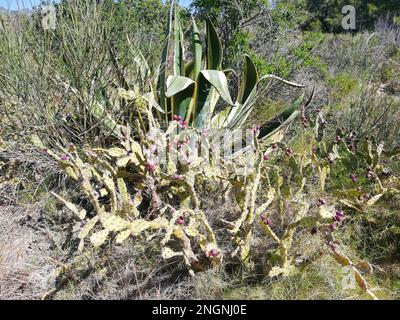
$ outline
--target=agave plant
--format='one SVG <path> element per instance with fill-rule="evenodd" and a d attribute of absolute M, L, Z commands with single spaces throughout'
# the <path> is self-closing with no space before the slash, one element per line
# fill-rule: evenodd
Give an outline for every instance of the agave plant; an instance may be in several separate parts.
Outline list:
<path fill-rule="evenodd" d="M 293 87 L 302 88 L 306 86 L 284 80 L 274 75 L 259 76 L 255 65 L 250 56 L 245 55 L 244 69 L 241 76 L 239 90 L 236 101 L 232 100 L 228 84 L 227 75 L 233 70 L 222 70 L 223 51 L 221 41 L 212 22 L 207 18 L 206 23 L 205 48 L 202 44 L 199 30 L 193 17 L 190 44 L 193 59 L 189 61 L 184 61 L 185 53 L 184 38 L 180 21 L 177 2 L 171 0 L 171 7 L 166 40 L 161 63 L 159 82 L 159 103 L 166 116 L 166 121 L 179 119 L 197 129 L 224 129 L 229 131 L 243 126 L 256 105 L 259 85 L 265 79 L 275 79 Z M 294 119 L 297 115 L 304 99 L 303 94 L 295 103 L 262 125 L 260 130 L 259 139 L 266 139 Z M 165 76 L 168 68 L 167 60 L 173 42 L 173 75 Z M 227 107 L 217 111 L 216 105 L 221 97 Z"/>

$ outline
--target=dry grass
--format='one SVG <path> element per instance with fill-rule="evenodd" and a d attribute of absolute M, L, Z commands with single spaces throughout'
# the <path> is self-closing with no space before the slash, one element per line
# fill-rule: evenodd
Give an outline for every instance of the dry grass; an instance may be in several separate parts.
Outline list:
<path fill-rule="evenodd" d="M 37 299 L 53 286 L 54 278 L 53 271 L 54 267 L 51 258 L 54 254 L 50 243 L 46 238 L 46 232 L 43 230 L 35 230 L 29 221 L 39 214 L 40 207 L 33 205 L 27 211 L 17 207 L 5 206 L 0 207 L 0 300 L 9 299 Z"/>

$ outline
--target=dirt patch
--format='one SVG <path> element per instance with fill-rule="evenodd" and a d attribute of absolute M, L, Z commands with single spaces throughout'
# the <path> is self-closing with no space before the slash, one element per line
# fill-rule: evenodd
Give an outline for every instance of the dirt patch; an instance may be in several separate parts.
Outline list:
<path fill-rule="evenodd" d="M 32 216 L 36 215 L 40 209 L 36 206 L 32 206 L 29 210 L 25 210 L 18 207 L 10 206 L 0 206 L 0 300 L 11 299 L 38 299 L 53 286 L 54 280 L 54 267 L 51 261 L 51 243 L 46 238 L 44 234 L 37 230 L 32 223 Z"/>

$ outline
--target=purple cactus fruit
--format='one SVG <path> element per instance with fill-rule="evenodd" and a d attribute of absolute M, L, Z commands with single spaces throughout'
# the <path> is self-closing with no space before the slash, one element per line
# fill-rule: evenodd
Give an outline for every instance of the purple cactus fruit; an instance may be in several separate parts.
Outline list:
<path fill-rule="evenodd" d="M 185 120 L 180 120 L 179 123 L 180 128 L 183 130 L 187 129 L 188 125 L 187 121 Z"/>
<path fill-rule="evenodd" d="M 184 225 L 185 223 L 185 221 L 183 217 L 182 216 L 180 217 L 176 220 L 176 223 L 179 225 Z"/>
<path fill-rule="evenodd" d="M 152 164 L 151 163 L 147 163 L 146 165 L 146 169 L 151 172 L 154 172 L 155 170 L 155 166 Z"/>
<path fill-rule="evenodd" d="M 271 148 L 274 150 L 277 149 L 278 145 L 275 143 L 276 144 L 272 144 Z"/>
<path fill-rule="evenodd" d="M 265 213 L 260 216 L 262 222 L 267 225 L 270 226 L 272 223 L 271 219 L 267 217 L 267 216 Z"/>
<path fill-rule="evenodd" d="M 217 249 L 213 249 L 209 252 L 209 256 L 212 257 L 217 257 L 219 255 L 219 251 Z"/>
<path fill-rule="evenodd" d="M 176 115 L 174 115 L 173 118 L 174 121 L 181 121 L 182 119 L 180 116 Z"/>
<path fill-rule="evenodd" d="M 286 148 L 285 153 L 286 156 L 291 156 L 293 154 L 293 150 L 290 148 Z"/>
<path fill-rule="evenodd" d="M 336 212 L 336 216 L 340 216 L 343 217 L 344 216 L 344 212 L 341 210 L 337 210 Z"/>
<path fill-rule="evenodd" d="M 176 174 L 172 176 L 173 181 L 174 180 L 181 181 L 185 178 L 183 177 L 185 176 Z"/>
<path fill-rule="evenodd" d="M 268 161 L 270 158 L 268 154 L 266 154 L 263 156 L 263 160 L 265 161 Z"/>
<path fill-rule="evenodd" d="M 67 155 L 62 155 L 64 156 L 61 156 L 60 160 L 65 161 L 69 161 L 70 159 L 71 158 Z"/>
<path fill-rule="evenodd" d="M 334 218 L 335 221 L 340 222 L 343 220 L 344 214 L 342 210 L 338 210 L 337 212 L 336 210 L 336 214 Z"/>
<path fill-rule="evenodd" d="M 329 228 L 331 231 L 335 231 L 337 228 L 337 224 L 335 223 L 333 223 L 329 225 Z"/>
<path fill-rule="evenodd" d="M 335 221 L 340 222 L 343 220 L 343 216 L 339 216 L 337 214 L 334 218 Z"/>

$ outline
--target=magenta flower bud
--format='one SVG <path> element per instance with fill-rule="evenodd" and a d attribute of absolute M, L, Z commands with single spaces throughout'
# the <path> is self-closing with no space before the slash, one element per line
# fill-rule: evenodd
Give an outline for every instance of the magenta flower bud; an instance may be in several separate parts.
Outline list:
<path fill-rule="evenodd" d="M 171 212 L 174 213 L 177 211 L 175 208 L 171 208 Z"/>
<path fill-rule="evenodd" d="M 265 154 L 263 157 L 263 159 L 264 161 L 268 161 L 270 159 L 268 154 Z"/>
<path fill-rule="evenodd" d="M 326 204 L 326 201 L 322 199 L 320 199 L 317 201 L 317 205 L 320 206 L 321 206 Z"/>
<path fill-rule="evenodd" d="M 271 149 L 275 149 L 273 150 L 277 149 L 278 145 L 276 143 L 271 146 L 273 148 Z"/>
<path fill-rule="evenodd" d="M 350 179 L 351 179 L 353 183 L 357 182 L 357 180 L 358 180 L 356 175 L 352 174 L 350 177 Z"/>
<path fill-rule="evenodd" d="M 217 249 L 213 249 L 209 252 L 209 256 L 212 257 L 217 257 L 219 255 L 219 251 Z"/>
<path fill-rule="evenodd" d="M 180 116 L 176 115 L 174 115 L 173 118 L 174 121 L 181 121 L 182 119 Z"/>

